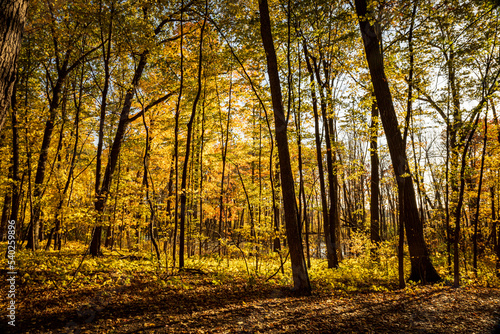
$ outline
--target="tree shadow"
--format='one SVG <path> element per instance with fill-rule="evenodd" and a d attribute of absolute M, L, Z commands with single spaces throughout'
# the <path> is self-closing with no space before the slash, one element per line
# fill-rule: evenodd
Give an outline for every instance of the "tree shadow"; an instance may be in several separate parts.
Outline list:
<path fill-rule="evenodd" d="M 289 289 L 278 289 L 272 285 L 254 285 L 238 284 L 216 285 L 207 280 L 198 279 L 190 283 L 197 283 L 191 288 L 170 288 L 160 287 L 154 282 L 134 282 L 129 286 L 103 288 L 97 291 L 91 288 L 78 290 L 66 296 L 56 295 L 51 298 L 40 298 L 46 304 L 26 306 L 19 315 L 19 332 L 42 333 L 51 331 L 58 333 L 104 332 L 114 327 L 117 333 L 155 332 L 155 333 L 217 331 L 233 333 L 276 332 L 298 333 L 305 332 L 317 333 L 386 332 L 402 333 L 425 332 L 439 333 L 462 332 L 476 328 L 476 332 L 489 332 L 499 315 L 500 293 L 496 290 L 490 293 L 480 291 L 474 292 L 458 291 L 448 288 L 427 288 L 414 293 L 405 291 L 355 293 L 325 292 L 317 293 L 310 297 L 293 298 Z M 490 328 L 479 327 L 477 317 L 487 317 Z M 500 320 L 492 333 L 500 334 Z M 38 317 L 35 323 L 31 323 L 34 309 Z M 490 298 L 494 303 L 483 302 Z M 42 312 L 45 306 L 48 312 Z"/>

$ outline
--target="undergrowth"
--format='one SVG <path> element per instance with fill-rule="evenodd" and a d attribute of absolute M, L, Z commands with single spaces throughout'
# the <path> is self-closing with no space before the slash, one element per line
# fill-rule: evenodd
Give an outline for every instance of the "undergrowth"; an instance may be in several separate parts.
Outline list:
<path fill-rule="evenodd" d="M 182 279 L 188 275 L 195 275 L 208 284 L 215 286 L 230 284 L 243 284 L 251 286 L 261 284 L 272 284 L 278 287 L 288 287 L 293 284 L 289 259 L 286 254 L 271 253 L 248 256 L 234 251 L 232 257 L 219 255 L 195 256 L 187 258 L 184 271 L 161 266 L 151 251 L 111 251 L 105 249 L 102 257 L 94 258 L 88 255 L 83 256 L 85 246 L 75 243 L 69 243 L 60 251 L 42 251 L 32 252 L 24 250 L 17 250 L 15 259 L 19 277 L 18 284 L 27 287 L 51 287 L 59 289 L 70 289 L 87 286 L 100 287 L 129 285 L 138 280 L 157 282 L 161 287 L 190 289 L 194 281 Z M 342 259 L 338 268 L 328 268 L 326 259 L 311 259 L 311 266 L 308 271 L 314 291 L 330 290 L 345 293 L 376 291 L 390 291 L 398 288 L 398 262 L 395 242 L 381 242 L 376 249 L 368 239 L 360 235 L 350 244 L 350 256 Z M 494 255 L 485 254 L 481 260 L 477 275 L 472 272 L 469 264 L 466 271 L 462 266 L 462 285 L 472 285 L 488 287 L 500 287 L 500 281 L 495 274 L 495 260 Z M 443 255 L 438 253 L 433 255 L 433 261 L 443 279 L 442 285 L 449 285 L 454 280 L 446 266 L 447 258 Z M 409 274 L 410 266 L 406 250 L 405 273 Z M 1 268 L 7 268 L 6 259 L 0 259 Z M 407 289 L 413 289 L 416 284 L 409 284 Z M 0 249 L 4 249 L 6 244 L 2 243 Z"/>

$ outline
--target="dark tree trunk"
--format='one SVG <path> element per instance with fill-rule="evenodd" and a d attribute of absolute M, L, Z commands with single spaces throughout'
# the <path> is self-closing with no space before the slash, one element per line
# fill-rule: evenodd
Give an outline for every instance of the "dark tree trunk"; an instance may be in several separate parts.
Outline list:
<path fill-rule="evenodd" d="M 159 248 L 155 238 L 154 231 L 154 225 L 156 218 L 156 212 L 155 207 L 150 195 L 149 186 L 149 177 L 148 173 L 149 163 L 150 148 L 152 139 L 149 129 L 147 125 L 144 113 L 142 115 L 143 123 L 146 133 L 146 146 L 144 156 L 143 164 L 144 168 L 143 185 L 146 189 L 146 199 L 149 206 L 150 213 L 149 226 L 149 230 L 151 241 L 154 247 L 157 257 L 158 263 L 159 265 L 161 260 Z M 111 223 L 108 227 L 107 237 L 106 242 L 106 246 L 111 243 Z M 118 196 L 119 176 L 118 177 L 117 186 L 117 190 L 115 196 L 115 212 L 116 210 L 116 196 Z"/>
<path fill-rule="evenodd" d="M 327 171 L 329 190 L 329 206 L 328 220 L 325 224 L 325 237 L 327 241 L 326 244 L 330 243 L 332 248 L 330 252 L 327 251 L 328 268 L 336 268 L 339 266 L 337 252 L 338 247 L 337 232 L 337 225 L 339 224 L 338 205 L 338 182 L 335 167 L 335 155 L 332 150 L 333 120 L 327 116 L 327 102 L 323 90 L 323 86 L 328 89 L 328 84 L 323 85 L 323 83 L 320 77 L 320 70 L 319 66 L 314 58 L 312 58 L 317 85 L 318 90 L 320 95 L 322 118 L 325 134 L 327 165 Z M 319 63 L 321 64 L 322 60 L 320 57 Z M 325 82 L 330 79 L 325 78 Z"/>
<path fill-rule="evenodd" d="M 491 232 L 490 236 L 492 240 L 493 250 L 496 251 L 498 245 L 498 241 L 496 233 L 497 227 L 497 223 L 495 207 L 495 189 L 493 185 L 492 187 L 490 187 L 491 207 L 491 215 L 492 225 Z"/>
<path fill-rule="evenodd" d="M 8 114 L 15 83 L 18 54 L 21 47 L 21 41 L 25 23 L 28 4 L 28 0 L 0 0 L 0 132 L 1 134 Z"/>
<path fill-rule="evenodd" d="M 6 203 L 10 203 L 11 207 L 9 220 L 14 221 L 16 225 L 18 223 L 18 214 L 20 202 L 20 197 L 21 187 L 19 175 L 19 147 L 18 124 L 17 119 L 16 96 L 15 86 L 14 91 L 12 95 L 12 104 L 11 102 L 12 110 L 11 118 L 12 134 L 12 185 L 11 200 L 8 201 L 6 197 Z M 3 240 L 3 235 L 4 229 L 1 229 L 0 239 Z M 4 221 L 2 217 L 2 225 Z M 17 229 L 21 225 L 17 225 Z"/>
<path fill-rule="evenodd" d="M 92 237 L 90 248 L 90 254 L 93 256 L 99 256 L 101 253 L 102 221 L 102 217 L 111 185 L 114 171 L 115 171 L 119 156 L 123 139 L 129 120 L 129 115 L 132 102 L 136 87 L 138 85 L 148 59 L 148 52 L 146 49 L 140 56 L 139 62 L 135 71 L 131 86 L 126 93 L 123 107 L 120 116 L 119 122 L 105 171 L 100 191 L 96 196 L 95 209 L 97 213 L 97 224 Z"/>
<path fill-rule="evenodd" d="M 319 119 L 317 103 L 317 98 L 314 80 L 314 74 L 307 49 L 307 45 L 304 45 L 305 58 L 309 74 L 310 74 L 310 85 L 313 109 L 315 129 L 315 140 L 316 154 L 320 185 L 320 193 L 322 208 L 323 223 L 325 228 L 325 242 L 327 253 L 327 257 L 333 266 L 333 261 L 335 250 L 331 238 L 329 226 L 329 217 L 327 201 L 325 180 L 324 177 L 323 161 L 319 125 Z"/>
<path fill-rule="evenodd" d="M 182 98 L 184 82 L 184 61 L 183 44 L 184 40 L 183 23 L 183 11 L 181 11 L 180 16 L 180 43 L 179 47 L 180 53 L 180 84 L 176 107 L 175 115 L 174 136 L 174 147 L 175 169 L 175 201 L 174 205 L 175 209 L 174 214 L 174 229 L 173 233 L 172 256 L 172 270 L 174 270 L 176 263 L 176 258 L 177 236 L 178 231 L 179 197 L 179 188 L 178 190 L 179 182 L 179 170 L 178 166 L 179 154 L 178 150 L 179 142 L 179 128 L 180 106 Z M 182 5 L 183 7 L 183 0 Z M 168 266 L 167 269 L 168 272 Z"/>
<path fill-rule="evenodd" d="M 401 289 L 405 288 L 404 269 L 404 232 L 405 232 L 404 228 L 405 224 L 404 225 L 405 217 L 404 210 L 405 210 L 403 201 L 404 197 L 404 189 L 400 186 L 398 190 L 399 212 L 399 225 L 398 248 L 398 266 L 399 288 Z"/>
<path fill-rule="evenodd" d="M 121 160 L 119 160 L 118 165 L 118 174 L 116 184 L 115 196 L 114 200 L 113 215 L 112 221 L 108 226 L 105 243 L 105 247 L 111 249 L 112 251 L 113 247 L 115 238 L 115 228 L 116 220 L 117 208 L 119 192 L 120 181 L 121 171 Z"/>
<path fill-rule="evenodd" d="M 301 222 L 300 230 L 302 231 L 303 228 L 302 223 L 305 228 L 305 237 L 306 255 L 307 267 L 311 268 L 310 253 L 309 230 L 309 221 L 307 201 L 305 192 L 303 172 L 302 147 L 302 140 L 301 117 L 301 88 L 300 83 L 299 85 L 298 92 L 298 108 L 296 112 L 295 118 L 295 122 L 297 135 L 298 157 L 299 179 L 299 210 Z M 299 82 L 301 82 L 301 76 L 300 59 L 299 62 Z M 289 80 L 289 96 L 291 96 L 291 92 L 292 90 L 290 86 L 291 78 Z M 300 57 L 300 53 L 298 56 Z"/>
<path fill-rule="evenodd" d="M 382 55 L 380 51 L 379 42 L 374 27 L 368 20 L 369 15 L 366 0 L 355 0 L 356 10 L 359 17 L 359 23 L 372 82 L 389 148 L 391 158 L 398 185 L 404 195 L 403 201 L 405 226 L 411 261 L 411 269 L 410 280 L 431 283 L 436 282 L 441 279 L 431 262 L 423 234 L 423 225 L 419 216 L 412 179 L 409 175 L 409 167 L 404 146 L 387 79 L 385 74 Z"/>
<path fill-rule="evenodd" d="M 460 228 L 462 206 L 463 206 L 465 187 L 465 180 L 466 160 L 468 149 L 476 129 L 479 118 L 477 114 L 475 122 L 472 129 L 469 134 L 462 153 L 462 158 L 459 178 L 460 180 L 460 186 L 458 196 L 458 200 L 457 205 L 453 213 L 455 221 L 454 246 L 454 282 L 453 286 L 456 288 L 460 286 L 459 263 L 459 252 L 460 234 L 461 226 Z M 465 243 L 463 251 L 465 256 Z M 467 219 L 467 216 L 464 217 Z"/>
<path fill-rule="evenodd" d="M 199 56 L 198 65 L 197 92 L 193 103 L 191 116 L 187 126 L 187 136 L 185 157 L 181 182 L 181 193 L 180 200 L 181 204 L 180 213 L 180 234 L 179 257 L 179 269 L 184 268 L 184 243 L 186 208 L 186 202 L 187 198 L 186 193 L 186 187 L 187 175 L 192 135 L 192 128 L 193 122 L 196 116 L 196 109 L 201 94 L 202 84 L 201 82 L 202 76 L 203 48 L 203 38 L 207 15 L 207 8 L 206 6 L 204 19 L 200 34 Z M 226 150 L 227 148 L 227 140 L 226 142 Z M 227 136 L 229 136 L 228 132 Z"/>
<path fill-rule="evenodd" d="M 496 263 L 497 277 L 499 277 L 500 279 L 500 228 L 498 225 L 498 220 L 496 225 L 497 225 L 498 230 L 497 243 L 496 248 L 497 258 Z"/>
<path fill-rule="evenodd" d="M 487 130 L 488 126 L 487 121 L 488 116 L 486 112 L 485 121 L 485 126 L 483 144 L 483 149 L 482 153 L 480 171 L 479 182 L 477 191 L 477 195 L 476 210 L 474 220 L 473 248 L 473 269 L 475 274 L 477 275 L 478 246 L 478 238 L 481 233 L 479 229 L 479 218 L 480 204 L 482 189 L 483 178 L 485 158 L 486 154 L 487 142 Z"/>
<path fill-rule="evenodd" d="M 495 208 L 495 185 L 490 188 L 491 196 L 491 202 L 492 214 L 493 226 L 492 230 L 494 250 L 496 250 L 497 257 L 496 262 L 496 271 L 497 277 L 500 277 L 500 225 L 498 220 L 497 220 Z M 494 119 L 493 119 L 497 129 L 498 135 L 497 139 L 500 144 L 500 130 L 499 123 L 495 107 L 495 104 L 491 100 L 491 105 Z M 496 230 L 498 226 L 498 237 L 496 234 Z"/>
<path fill-rule="evenodd" d="M 291 168 L 287 134 L 287 125 L 283 107 L 281 89 L 277 64 L 277 59 L 273 42 L 269 12 L 267 0 L 259 0 L 259 6 L 260 12 L 261 34 L 267 60 L 268 73 L 270 84 L 275 123 L 275 130 L 279 156 L 281 183 L 285 213 L 285 217 L 286 231 L 292 266 L 292 272 L 294 283 L 294 288 L 297 293 L 305 295 L 311 295 L 311 287 L 304 259 L 303 249 L 299 227 L 296 200 L 294 190 L 294 182 Z"/>
<path fill-rule="evenodd" d="M 224 188 L 227 158 L 227 152 L 229 137 L 229 130 L 231 115 L 231 108 L 232 86 L 232 75 L 230 79 L 229 96 L 229 102 L 225 132 L 222 123 L 222 114 L 221 109 L 219 103 L 219 119 L 221 131 L 222 157 L 222 171 L 220 183 L 219 200 L 219 224 L 218 228 L 219 238 L 218 251 L 220 257 L 222 250 L 221 240 L 224 234 L 222 233 L 223 227 L 224 198 Z M 220 104 L 219 96 L 217 92 L 218 101 Z"/>
<path fill-rule="evenodd" d="M 41 199 L 43 191 L 43 184 L 45 179 L 46 165 L 56 116 L 56 112 L 59 105 L 60 95 L 63 85 L 63 83 L 67 75 L 67 71 L 65 70 L 61 72 L 52 93 L 52 99 L 50 105 L 49 118 L 46 122 L 44 132 L 35 178 L 35 181 L 33 195 L 34 201 L 33 210 L 33 214 L 30 219 L 30 228 L 28 234 L 28 242 L 26 248 L 32 250 L 38 249 L 39 232 L 41 208 Z"/>
<path fill-rule="evenodd" d="M 104 77 L 104 84 L 101 97 L 100 116 L 97 150 L 96 160 L 95 187 L 95 193 L 96 199 L 95 208 L 97 212 L 97 226 L 95 227 L 91 243 L 90 252 L 93 256 L 97 256 L 101 254 L 101 246 L 102 226 L 102 216 L 106 202 L 107 191 L 103 189 L 106 185 L 101 184 L 102 166 L 102 153 L 104 134 L 105 117 L 107 106 L 107 96 L 109 88 L 110 78 L 110 71 L 109 64 L 111 53 L 112 19 L 111 17 L 108 33 L 107 49 L 106 47 L 102 24 L 101 25 L 101 37 L 105 76 Z M 107 190 L 109 190 L 110 185 L 109 185 Z"/>
<path fill-rule="evenodd" d="M 5 241 L 7 238 L 7 228 L 10 215 L 9 216 L 9 211 L 11 204 L 12 200 L 11 195 L 11 191 L 8 189 L 5 193 L 2 212 L 1 216 L 0 225 L 0 241 Z M 9 168 L 9 178 L 12 178 L 12 168 L 13 167 Z"/>
<path fill-rule="evenodd" d="M 370 238 L 373 243 L 379 243 L 381 240 L 379 230 L 379 221 L 380 217 L 379 210 L 380 186 L 379 168 L 378 145 L 378 116 L 379 118 L 378 108 L 374 100 L 372 103 L 371 115 L 370 138 L 370 147 L 371 169 L 371 181 L 370 186 L 371 186 L 370 209 Z"/>

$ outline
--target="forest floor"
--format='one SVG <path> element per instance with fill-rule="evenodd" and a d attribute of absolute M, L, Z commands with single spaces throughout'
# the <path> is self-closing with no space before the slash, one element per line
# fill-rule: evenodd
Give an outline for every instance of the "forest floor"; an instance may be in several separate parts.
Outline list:
<path fill-rule="evenodd" d="M 296 297 L 280 282 L 260 278 L 250 279 L 244 275 L 221 276 L 211 271 L 194 269 L 172 275 L 157 274 L 153 271 L 138 270 L 118 273 L 112 270 L 86 270 L 84 265 L 75 282 L 62 284 L 56 273 L 40 265 L 35 270 L 22 272 L 19 277 L 31 277 L 31 280 L 22 279 L 16 290 L 16 327 L 6 326 L 5 315 L 0 324 L 0 333 L 257 333 L 500 333 L 500 289 L 496 287 L 481 287 L 469 284 L 457 289 L 443 284 L 432 286 L 409 285 L 404 290 L 390 285 L 379 289 L 374 286 L 349 291 L 334 288 L 320 280 L 312 279 L 313 295 L 309 297 Z M 7 284 L 1 284 L 0 291 L 2 296 L 7 295 Z M 5 310 L 7 304 L 3 297 L 0 300 L 1 309 Z"/>

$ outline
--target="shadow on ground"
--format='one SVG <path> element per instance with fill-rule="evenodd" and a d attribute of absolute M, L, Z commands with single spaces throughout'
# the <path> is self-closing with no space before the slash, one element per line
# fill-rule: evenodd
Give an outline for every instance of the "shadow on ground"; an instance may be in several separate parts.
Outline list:
<path fill-rule="evenodd" d="M 126 287 L 116 286 L 94 290 L 89 288 L 64 291 L 56 289 L 32 292 L 29 298 L 24 300 L 18 314 L 17 333 L 252 333 L 470 333 L 500 333 L 500 290 L 483 288 L 455 289 L 444 287 L 424 287 L 415 292 L 407 291 L 354 293 L 350 294 L 328 291 L 319 292 L 310 297 L 293 297 L 285 290 L 269 284 L 249 286 L 244 284 L 214 285 L 209 281 L 198 278 L 192 279 L 186 287 L 160 288 L 156 282 L 137 281 Z"/>

